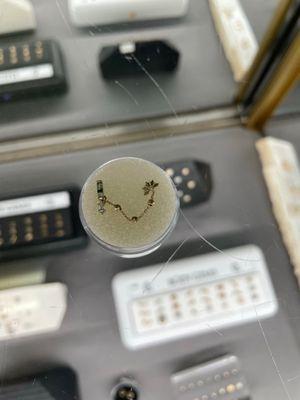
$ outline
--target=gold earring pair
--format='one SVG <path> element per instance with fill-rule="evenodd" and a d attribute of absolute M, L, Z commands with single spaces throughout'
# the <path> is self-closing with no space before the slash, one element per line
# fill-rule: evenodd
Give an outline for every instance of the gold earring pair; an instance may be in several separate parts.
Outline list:
<path fill-rule="evenodd" d="M 98 211 L 102 216 L 105 212 L 105 205 L 109 205 L 122 214 L 129 222 L 136 223 L 147 213 L 149 209 L 155 205 L 155 199 L 154 201 L 155 193 L 155 189 L 160 185 L 153 180 L 149 182 L 145 181 L 145 185 L 142 189 L 145 196 L 151 195 L 147 202 L 147 204 L 143 211 L 138 216 L 134 216 L 130 217 L 124 212 L 121 205 L 112 202 L 105 196 L 104 191 L 104 186 L 102 180 L 97 180 L 97 189 L 98 207 Z"/>

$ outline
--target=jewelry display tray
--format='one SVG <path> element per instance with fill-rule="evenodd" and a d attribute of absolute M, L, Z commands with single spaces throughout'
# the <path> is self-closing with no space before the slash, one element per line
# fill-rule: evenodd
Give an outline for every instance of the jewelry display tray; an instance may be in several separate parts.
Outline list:
<path fill-rule="evenodd" d="M 179 113 L 230 106 L 237 88 L 217 35 L 210 11 L 208 1 L 200 0 L 192 0 L 186 17 L 176 20 L 116 25 L 81 29 L 71 26 L 66 0 L 32 0 L 37 16 L 37 30 L 34 34 L 9 36 L 0 38 L 0 46 L 15 43 L 37 39 L 54 39 L 59 43 L 62 49 L 69 89 L 65 94 L 19 100 L 14 102 L 0 104 L 0 141 L 91 127 L 106 125 L 128 121 L 148 119 L 151 126 L 151 118 L 173 115 Z M 152 40 L 155 39 L 169 40 L 181 52 L 181 58 L 178 70 L 171 74 L 155 76 L 156 84 L 146 76 L 129 79 L 119 79 L 118 83 L 106 81 L 101 77 L 98 65 L 99 53 L 102 47 L 130 40 Z M 241 0 L 258 40 L 262 37 L 268 22 L 277 4 L 277 0 Z"/>
<path fill-rule="evenodd" d="M 235 354 L 240 360 L 254 400 L 281 400 L 287 398 L 298 400 L 300 391 L 300 324 L 299 320 L 300 298 L 296 281 L 273 216 L 254 143 L 260 136 L 237 127 L 109 147 L 6 163 L 0 165 L 1 197 L 6 198 L 22 192 L 35 193 L 73 186 L 80 189 L 89 174 L 102 163 L 121 156 L 141 157 L 157 163 L 187 159 L 193 159 L 209 163 L 212 169 L 213 181 L 213 192 L 208 202 L 184 210 L 173 234 L 160 250 L 144 258 L 133 260 L 125 260 L 108 254 L 90 240 L 85 248 L 38 257 L 1 263 L 1 271 L 26 271 L 32 267 L 47 270 L 46 282 L 61 282 L 67 285 L 69 292 L 67 313 L 61 329 L 55 333 L 2 342 L 0 377 L 3 383 L 11 379 L 23 378 L 25 374 L 36 376 L 54 367 L 63 365 L 72 368 L 77 375 L 81 400 L 110 399 L 111 390 L 120 377 L 131 376 L 137 381 L 142 399 L 173 400 L 171 378 L 172 374 L 226 354 Z M 38 28 L 33 35 L 19 35 L 1 38 L 0 45 L 40 38 L 57 40 L 63 51 L 69 87 L 68 93 L 58 96 L 27 99 L 0 105 L 0 141 L 11 140 L 138 120 L 145 121 L 151 129 L 151 118 L 230 106 L 237 87 L 218 38 L 206 0 L 192 0 L 188 16 L 179 20 L 127 24 L 88 29 L 77 29 L 70 24 L 66 0 L 32 0 L 37 14 Z M 200 236 L 210 241 L 214 248 L 224 249 L 252 243 L 260 247 L 264 253 L 279 304 L 279 313 L 269 319 L 203 334 L 137 351 L 128 351 L 121 342 L 111 287 L 112 278 L 120 272 L 165 262 L 176 252 L 175 259 L 214 251 Z M 167 99 L 148 77 L 130 80 L 120 80 L 120 85 L 102 80 L 98 67 L 98 56 L 102 46 L 135 39 L 169 39 L 181 52 L 181 61 L 178 71 L 174 75 L 156 78 Z M 241 0 L 259 41 L 278 0 Z M 272 122 L 266 133 L 289 139 L 300 149 L 299 121 Z"/>
<path fill-rule="evenodd" d="M 78 250 L 10 263 L 2 263 L 1 270 L 13 270 L 15 265 L 24 270 L 35 265 L 47 269 L 47 282 L 61 282 L 66 284 L 69 290 L 67 314 L 61 329 L 56 333 L 5 342 L 1 347 L 6 355 L 0 373 L 2 383 L 8 378 L 17 378 L 27 374 L 37 374 L 56 365 L 67 365 L 77 373 L 82 400 L 109 399 L 111 390 L 116 380 L 122 376 L 132 376 L 138 383 L 142 399 L 172 400 L 173 396 L 170 377 L 174 373 L 228 353 L 239 357 L 251 390 L 252 398 L 256 400 L 283 400 L 288 390 L 291 399 L 296 400 L 300 392 L 299 368 L 300 362 L 299 310 L 300 299 L 296 281 L 273 216 L 261 172 L 261 168 L 254 144 L 259 136 L 240 128 L 230 128 L 138 143 L 40 158 L 0 165 L 1 192 L 4 197 L 16 192 L 19 184 L 33 192 L 47 188 L 73 185 L 81 187 L 89 173 L 100 164 L 119 156 L 138 156 L 158 163 L 187 158 L 199 159 L 211 165 L 214 184 L 212 196 L 207 203 L 184 210 L 177 227 L 167 243 L 157 252 L 144 258 L 133 260 L 125 260 L 108 254 L 91 241 L 85 249 Z M 214 250 L 202 240 L 202 235 L 216 248 L 224 249 L 250 243 L 258 245 L 264 253 L 279 304 L 279 312 L 269 319 L 245 324 L 183 339 L 136 351 L 128 351 L 121 342 L 111 288 L 112 279 L 119 272 L 167 261 L 176 252 L 175 258 L 187 257 Z"/>

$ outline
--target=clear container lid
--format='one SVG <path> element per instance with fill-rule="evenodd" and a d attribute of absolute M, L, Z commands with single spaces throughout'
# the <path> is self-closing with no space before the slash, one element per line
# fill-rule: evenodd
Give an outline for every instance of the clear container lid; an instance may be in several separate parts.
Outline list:
<path fill-rule="evenodd" d="M 89 176 L 82 190 L 80 200 L 80 214 L 82 223 L 87 233 L 106 249 L 122 257 L 139 257 L 155 251 L 162 243 L 174 228 L 178 219 L 179 202 L 176 190 L 172 181 L 160 167 L 148 161 L 139 158 L 127 157 L 113 160 L 101 166 Z"/>

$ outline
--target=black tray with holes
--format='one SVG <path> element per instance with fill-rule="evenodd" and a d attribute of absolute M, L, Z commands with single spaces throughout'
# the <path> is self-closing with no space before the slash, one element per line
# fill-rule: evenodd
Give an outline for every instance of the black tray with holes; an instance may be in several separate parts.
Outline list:
<path fill-rule="evenodd" d="M 162 167 L 171 178 L 176 186 L 180 202 L 181 207 L 186 207 L 195 206 L 208 201 L 212 190 L 212 179 L 210 166 L 206 163 L 195 160 L 182 160 L 163 164 Z"/>

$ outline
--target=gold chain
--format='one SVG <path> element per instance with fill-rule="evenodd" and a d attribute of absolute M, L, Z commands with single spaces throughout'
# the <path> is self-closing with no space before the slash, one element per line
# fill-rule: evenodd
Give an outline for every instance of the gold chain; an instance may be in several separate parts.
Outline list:
<path fill-rule="evenodd" d="M 105 205 L 107 204 L 113 207 L 117 211 L 119 212 L 130 222 L 136 223 L 147 213 L 149 209 L 155 205 L 155 201 L 154 199 L 155 193 L 155 189 L 159 184 L 153 181 L 153 180 L 149 182 L 145 182 L 145 186 L 143 188 L 144 194 L 145 196 L 151 194 L 151 195 L 147 202 L 147 206 L 145 208 L 142 213 L 137 216 L 130 217 L 125 213 L 120 205 L 112 202 L 104 195 L 103 183 L 102 179 L 97 182 L 98 207 L 98 211 L 102 216 L 105 211 Z"/>

